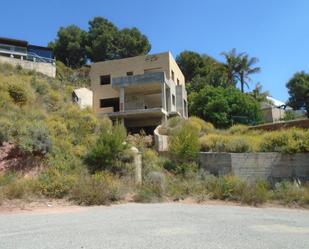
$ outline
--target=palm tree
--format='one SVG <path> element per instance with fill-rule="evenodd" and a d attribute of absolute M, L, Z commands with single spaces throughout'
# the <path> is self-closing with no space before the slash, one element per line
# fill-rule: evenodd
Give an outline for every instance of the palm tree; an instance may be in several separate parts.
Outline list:
<path fill-rule="evenodd" d="M 250 75 L 261 71 L 260 67 L 253 67 L 257 62 L 258 64 L 258 59 L 255 57 L 249 58 L 248 54 L 244 54 L 239 56 L 239 67 L 237 71 L 238 78 L 240 82 L 241 87 L 241 91 L 244 92 L 244 88 L 245 84 L 249 89 L 249 84 L 248 84 L 251 80 Z"/>
<path fill-rule="evenodd" d="M 237 55 L 236 50 L 234 47 L 231 51 L 227 52 L 223 52 L 220 54 L 224 56 L 226 61 L 225 66 L 227 73 L 227 77 L 228 85 L 232 85 L 235 86 L 237 82 L 237 71 L 239 67 L 239 56 L 241 55 Z"/>
<path fill-rule="evenodd" d="M 220 53 L 225 57 L 226 62 L 225 65 L 227 71 L 228 79 L 228 84 L 231 85 L 236 85 L 237 81 L 239 81 L 241 86 L 241 91 L 244 92 L 244 88 L 245 84 L 248 88 L 249 86 L 248 84 L 250 80 L 251 81 L 250 75 L 254 73 L 256 73 L 260 72 L 260 67 L 253 67 L 253 65 L 257 63 L 258 59 L 255 57 L 249 58 L 249 55 L 245 53 L 239 53 L 238 55 L 235 48 L 228 52 L 224 52 Z"/>
<path fill-rule="evenodd" d="M 256 88 L 252 90 L 252 93 L 249 93 L 259 102 L 263 102 L 267 101 L 267 97 L 270 95 L 268 91 L 262 91 L 262 85 L 259 83 L 257 83 L 255 87 Z"/>

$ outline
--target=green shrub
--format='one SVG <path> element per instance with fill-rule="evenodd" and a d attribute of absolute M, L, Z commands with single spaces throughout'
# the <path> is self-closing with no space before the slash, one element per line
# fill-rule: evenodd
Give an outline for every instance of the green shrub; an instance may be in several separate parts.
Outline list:
<path fill-rule="evenodd" d="M 40 191 L 42 194 L 48 197 L 55 198 L 62 198 L 66 196 L 70 191 L 74 185 L 76 178 L 72 174 L 70 175 L 53 168 L 50 168 L 45 172 L 40 175 L 38 179 L 38 183 Z"/>
<path fill-rule="evenodd" d="M 153 202 L 158 202 L 163 200 L 164 199 L 165 189 L 165 177 L 163 173 L 159 172 L 150 172 L 144 180 L 143 185 L 138 188 L 137 192 L 134 197 L 135 202 L 146 202 L 144 203 Z"/>
<path fill-rule="evenodd" d="M 278 200 L 285 204 L 292 205 L 290 204 L 307 205 L 309 204 L 309 186 L 301 186 L 300 182 L 294 181 L 296 182 L 282 181 L 284 182 L 277 183 L 275 184 L 274 193 L 274 199 Z"/>
<path fill-rule="evenodd" d="M 9 94 L 13 100 L 16 104 L 21 105 L 21 106 L 26 104 L 28 100 L 29 99 L 28 94 L 25 89 L 24 84 L 11 84 L 8 86 L 8 90 Z"/>
<path fill-rule="evenodd" d="M 120 199 L 120 190 L 121 184 L 119 179 L 115 176 L 110 173 L 105 171 L 91 175 L 85 173 L 81 175 L 75 183 L 72 189 L 71 194 L 71 199 L 75 201 L 79 204 L 88 205 L 106 205 L 111 203 Z"/>
<path fill-rule="evenodd" d="M 264 181 L 257 181 L 256 183 L 252 183 L 247 185 L 246 188 L 244 188 L 241 199 L 242 202 L 247 204 L 254 205 L 260 204 L 264 203 L 268 201 L 270 197 L 270 185 L 268 182 Z"/>
<path fill-rule="evenodd" d="M 198 132 L 196 129 L 192 129 L 192 127 L 188 125 L 184 125 L 176 134 L 171 137 L 170 150 L 170 152 L 173 157 L 176 161 L 181 162 L 193 161 L 197 160 L 198 153 L 200 149 L 199 136 Z"/>
<path fill-rule="evenodd" d="M 10 120 L 4 118 L 0 118 L 0 146 L 1 146 L 3 142 L 8 141 L 9 141 L 10 135 L 10 130 L 12 126 L 12 122 L 11 124 Z"/>
<path fill-rule="evenodd" d="M 247 125 L 237 124 L 238 125 L 234 125 L 228 129 L 228 132 L 231 134 L 244 134 L 248 131 L 249 127 Z"/>
<path fill-rule="evenodd" d="M 168 192 L 168 196 L 173 198 L 175 200 L 179 200 L 184 199 L 188 197 L 190 197 L 194 198 L 199 201 L 205 200 L 208 196 L 208 193 L 205 187 L 202 182 L 196 176 L 186 177 L 179 176 L 175 176 L 173 177 L 169 177 L 167 186 Z"/>
<path fill-rule="evenodd" d="M 32 178 L 20 178 L 14 177 L 14 180 L 9 180 L 3 185 L 0 184 L 0 190 L 2 193 L 2 198 L 5 199 L 21 199 L 33 195 L 37 193 L 37 183 L 36 179 Z"/>
<path fill-rule="evenodd" d="M 121 170 L 116 163 L 120 158 L 122 153 L 126 150 L 127 146 L 125 143 L 126 135 L 126 131 L 124 127 L 120 124 L 116 124 L 115 126 L 110 129 L 102 130 L 96 143 L 89 151 L 85 157 L 85 161 L 91 171 L 94 172 L 98 170 L 109 170 L 115 173 Z"/>
<path fill-rule="evenodd" d="M 153 171 L 157 171 L 159 172 L 163 170 L 163 160 L 161 159 L 156 151 L 151 149 L 146 149 L 142 154 L 142 172 L 144 176 L 148 175 L 149 173 Z"/>
<path fill-rule="evenodd" d="M 52 143 L 50 135 L 47 126 L 42 122 L 33 122 L 29 123 L 26 123 L 20 132 L 17 142 L 20 148 L 25 152 L 27 152 L 44 155 L 51 151 L 52 147 Z"/>
<path fill-rule="evenodd" d="M 248 137 L 244 136 L 231 136 L 226 145 L 226 152 L 230 152 L 239 153 L 249 152 L 253 151 L 252 144 L 252 139 L 250 142 L 250 139 Z"/>
<path fill-rule="evenodd" d="M 262 139 L 262 141 L 260 145 L 260 151 L 264 152 L 268 152 L 270 151 L 275 152 L 290 153 L 305 152 L 309 152 L 309 144 L 308 140 L 309 136 L 309 132 L 304 130 L 293 128 L 295 129 L 284 130 L 280 131 L 276 131 L 265 133 Z"/>
<path fill-rule="evenodd" d="M 215 178 L 211 178 L 206 181 L 206 187 L 212 197 L 212 198 L 217 199 L 225 200 L 225 199 L 238 201 L 242 199 L 241 198 L 243 191 L 246 186 L 246 183 L 238 178 L 239 177 L 231 176 L 225 176 L 223 177 Z"/>
<path fill-rule="evenodd" d="M 205 122 L 204 120 L 194 116 L 191 116 L 186 122 L 190 125 L 194 127 L 199 131 L 199 133 L 203 134 L 207 134 L 213 132 L 215 130 L 214 126 L 210 123 L 209 122 Z"/>
<path fill-rule="evenodd" d="M 228 142 L 228 136 L 221 135 L 217 134 L 208 134 L 210 135 L 206 135 L 200 138 L 201 149 L 202 151 L 221 152 L 226 152 L 226 145 Z"/>

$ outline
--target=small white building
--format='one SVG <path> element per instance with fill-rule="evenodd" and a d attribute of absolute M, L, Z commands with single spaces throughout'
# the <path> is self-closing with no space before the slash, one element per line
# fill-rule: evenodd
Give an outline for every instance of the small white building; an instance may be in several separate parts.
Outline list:
<path fill-rule="evenodd" d="M 272 122 L 276 122 L 281 120 L 285 117 L 286 111 L 291 111 L 292 109 L 291 107 L 287 106 L 287 104 L 272 97 L 267 96 L 267 102 L 263 102 L 261 106 L 263 117 L 264 122 L 268 122 L 266 123 Z"/>
<path fill-rule="evenodd" d="M 93 96 L 93 92 L 90 90 L 86 88 L 78 88 L 80 89 L 75 89 L 72 93 L 72 100 L 75 104 L 76 103 L 83 109 L 87 107 L 91 107 L 92 109 Z"/>

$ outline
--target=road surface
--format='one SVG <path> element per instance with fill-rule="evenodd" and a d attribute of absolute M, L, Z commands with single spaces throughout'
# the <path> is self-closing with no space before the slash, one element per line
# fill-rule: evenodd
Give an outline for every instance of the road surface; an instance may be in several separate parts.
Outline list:
<path fill-rule="evenodd" d="M 144 248 L 151 249 L 155 248 L 162 249 L 194 249 L 198 248 L 225 249 L 283 249 L 287 248 L 300 249 L 309 249 L 309 211 L 278 208 L 258 208 L 221 205 L 199 205 L 168 203 L 163 204 L 126 204 L 107 207 L 91 207 L 55 212 L 35 212 L 0 214 L 0 248 L 25 249 L 68 249 L 72 248 L 97 249 L 111 248 L 116 249 L 137 249 Z"/>

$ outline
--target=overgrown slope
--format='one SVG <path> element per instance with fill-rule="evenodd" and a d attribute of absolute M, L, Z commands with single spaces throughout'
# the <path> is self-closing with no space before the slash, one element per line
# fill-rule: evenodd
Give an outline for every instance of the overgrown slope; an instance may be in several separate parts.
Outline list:
<path fill-rule="evenodd" d="M 87 147 L 93 142 L 100 125 L 98 120 L 90 109 L 80 110 L 79 107 L 71 103 L 71 94 L 73 89 L 80 86 L 84 86 L 89 84 L 89 80 L 87 80 L 87 68 L 80 69 L 79 71 L 73 71 L 60 64 L 57 65 L 58 74 L 56 79 L 49 78 L 37 73 L 16 68 L 6 64 L 0 64 L 0 143 L 8 142 L 16 146 L 20 153 L 24 154 L 25 156 L 30 155 L 44 161 L 46 165 L 51 165 L 62 168 L 74 168 L 81 164 L 81 156 L 85 154 Z"/>

